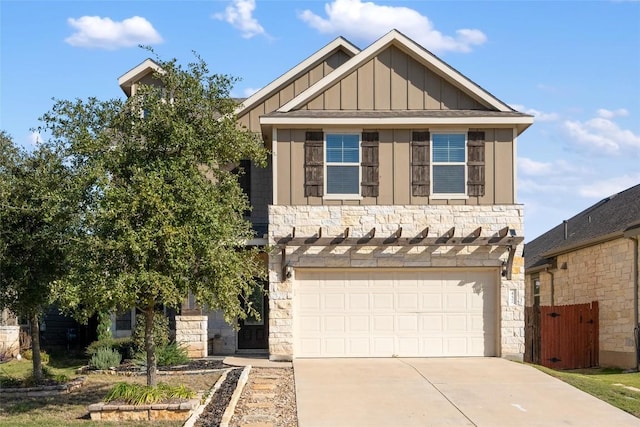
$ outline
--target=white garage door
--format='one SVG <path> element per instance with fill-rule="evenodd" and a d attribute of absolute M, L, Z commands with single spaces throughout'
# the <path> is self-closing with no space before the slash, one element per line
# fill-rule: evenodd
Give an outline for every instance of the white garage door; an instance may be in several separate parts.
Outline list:
<path fill-rule="evenodd" d="M 389 357 L 468 356 L 496 356 L 497 297 L 497 275 L 495 271 L 476 270 L 424 271 L 409 270 L 397 271 L 357 270 L 296 270 L 294 289 L 294 357 Z"/>

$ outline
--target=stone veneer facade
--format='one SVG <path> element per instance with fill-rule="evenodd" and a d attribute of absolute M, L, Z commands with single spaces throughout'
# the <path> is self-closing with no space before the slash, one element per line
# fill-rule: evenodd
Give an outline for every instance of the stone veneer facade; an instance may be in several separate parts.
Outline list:
<path fill-rule="evenodd" d="M 613 366 L 623 368 L 636 368 L 634 332 L 633 241 L 625 238 L 619 238 L 557 256 L 557 269 L 527 275 L 527 306 L 533 305 L 533 294 L 532 285 L 534 277 L 540 279 L 540 306 L 580 304 L 599 301 L 599 366 Z M 553 301 L 552 298 L 552 274 L 553 276 Z"/>
<path fill-rule="evenodd" d="M 342 235 L 346 227 L 350 227 L 350 237 L 363 237 L 375 226 L 377 237 L 390 236 L 401 226 L 403 237 L 417 236 L 424 228 L 429 227 L 429 237 L 442 236 L 452 227 L 456 227 L 456 236 L 465 236 L 482 226 L 482 236 L 492 236 L 505 226 L 515 230 L 518 236 L 523 236 L 523 209 L 521 205 L 502 205 L 480 206 L 461 205 L 325 206 L 269 206 L 269 244 L 275 247 L 277 239 L 289 235 L 295 226 L 297 237 L 316 235 L 320 226 L 325 237 Z M 326 268 L 386 268 L 423 267 L 452 268 L 495 267 L 498 272 L 508 255 L 507 247 L 461 247 L 445 246 L 433 247 L 416 245 L 402 251 L 400 246 L 353 246 L 337 245 L 329 248 L 307 246 L 303 247 L 287 246 L 286 260 L 294 269 L 294 277 L 283 281 L 280 251 L 271 251 L 269 259 L 269 289 L 270 293 L 269 344 L 270 358 L 274 360 L 290 360 L 293 356 L 293 283 L 295 279 L 295 268 L 303 267 Z M 499 331 L 500 339 L 499 354 L 503 357 L 521 359 L 524 351 L 524 273 L 522 253 L 523 245 L 519 245 L 516 250 L 511 280 L 502 279 L 500 285 L 500 296 Z M 519 297 L 515 303 L 509 304 L 509 295 L 513 289 Z"/>
<path fill-rule="evenodd" d="M 176 325 L 176 343 L 186 346 L 189 358 L 200 358 L 207 357 L 208 344 L 207 341 L 207 326 L 208 320 L 207 316 L 188 316 L 184 315 L 175 317 Z"/>

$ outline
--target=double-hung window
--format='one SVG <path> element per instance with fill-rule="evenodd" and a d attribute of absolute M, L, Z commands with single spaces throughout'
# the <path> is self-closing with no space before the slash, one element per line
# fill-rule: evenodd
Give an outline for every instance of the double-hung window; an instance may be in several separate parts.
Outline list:
<path fill-rule="evenodd" d="M 462 196 L 466 195 L 466 133 L 432 133 L 432 195 L 449 197 Z"/>
<path fill-rule="evenodd" d="M 326 170 L 325 177 L 326 182 L 325 189 L 327 196 L 352 197 L 359 196 L 360 192 L 361 171 L 360 170 L 360 135 L 348 133 L 327 133 L 325 143 L 325 166 Z"/>

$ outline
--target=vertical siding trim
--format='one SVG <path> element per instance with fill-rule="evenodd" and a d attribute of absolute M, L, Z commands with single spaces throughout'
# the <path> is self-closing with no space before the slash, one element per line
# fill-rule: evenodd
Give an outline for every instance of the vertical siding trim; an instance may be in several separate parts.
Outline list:
<path fill-rule="evenodd" d="M 513 180 L 512 195 L 512 199 L 514 204 L 518 203 L 517 202 L 517 137 L 518 133 L 517 132 L 517 128 L 513 127 L 513 148 L 512 152 L 513 156 L 512 161 Z"/>
<path fill-rule="evenodd" d="M 278 169 L 279 167 L 277 154 L 278 136 L 278 129 L 274 127 L 272 130 L 272 157 L 271 161 L 272 177 L 272 196 L 273 204 L 276 205 L 278 204 L 278 194 L 277 187 Z"/>

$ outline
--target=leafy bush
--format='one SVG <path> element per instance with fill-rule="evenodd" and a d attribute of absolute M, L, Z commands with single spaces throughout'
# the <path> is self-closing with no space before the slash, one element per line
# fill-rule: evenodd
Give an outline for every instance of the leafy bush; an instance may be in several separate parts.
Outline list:
<path fill-rule="evenodd" d="M 133 343 L 131 337 L 124 337 L 122 338 L 108 338 L 92 342 L 87 348 L 86 351 L 87 356 L 94 356 L 99 349 L 113 349 L 118 351 L 121 355 L 123 359 L 131 357 L 133 353 L 132 349 Z"/>
<path fill-rule="evenodd" d="M 88 365 L 97 369 L 108 369 L 119 365 L 122 359 L 122 355 L 116 350 L 112 348 L 99 348 L 95 354 L 91 358 Z"/>
<path fill-rule="evenodd" d="M 42 364 L 46 364 L 49 363 L 49 356 L 46 352 L 42 351 L 40 351 L 40 355 Z M 31 349 L 27 350 L 25 350 L 22 354 L 23 357 L 27 360 L 32 360 L 33 358 L 33 353 Z"/>
<path fill-rule="evenodd" d="M 175 342 L 173 342 L 159 349 L 157 353 L 158 366 L 173 366 L 188 363 L 189 361 L 188 353 L 186 347 L 180 345 Z"/>
<path fill-rule="evenodd" d="M 173 366 L 188 363 L 189 361 L 188 353 L 186 347 L 180 345 L 174 342 L 172 342 L 162 347 L 156 347 L 156 358 L 157 366 Z M 134 362 L 135 364 L 141 366 L 146 366 L 146 353 L 142 351 L 135 354 Z"/>
<path fill-rule="evenodd" d="M 108 312 L 99 312 L 97 315 L 98 324 L 97 327 L 97 333 L 98 341 L 100 341 L 112 338 L 111 327 L 111 314 Z"/>
<path fill-rule="evenodd" d="M 164 383 L 160 383 L 155 387 L 132 383 L 120 382 L 112 388 L 104 399 L 105 403 L 116 400 L 121 400 L 128 404 L 135 405 L 156 403 L 166 399 L 170 399 L 174 398 L 181 399 L 189 399 L 195 396 L 195 392 L 182 385 L 178 386 L 171 386 Z"/>
<path fill-rule="evenodd" d="M 168 318 L 161 312 L 156 312 L 154 318 L 152 330 L 153 335 L 156 348 L 162 348 L 169 344 L 169 335 L 170 331 Z M 136 317 L 136 323 L 134 332 L 132 338 L 134 351 L 139 352 L 145 350 L 145 318 L 143 314 L 138 314 Z"/>

